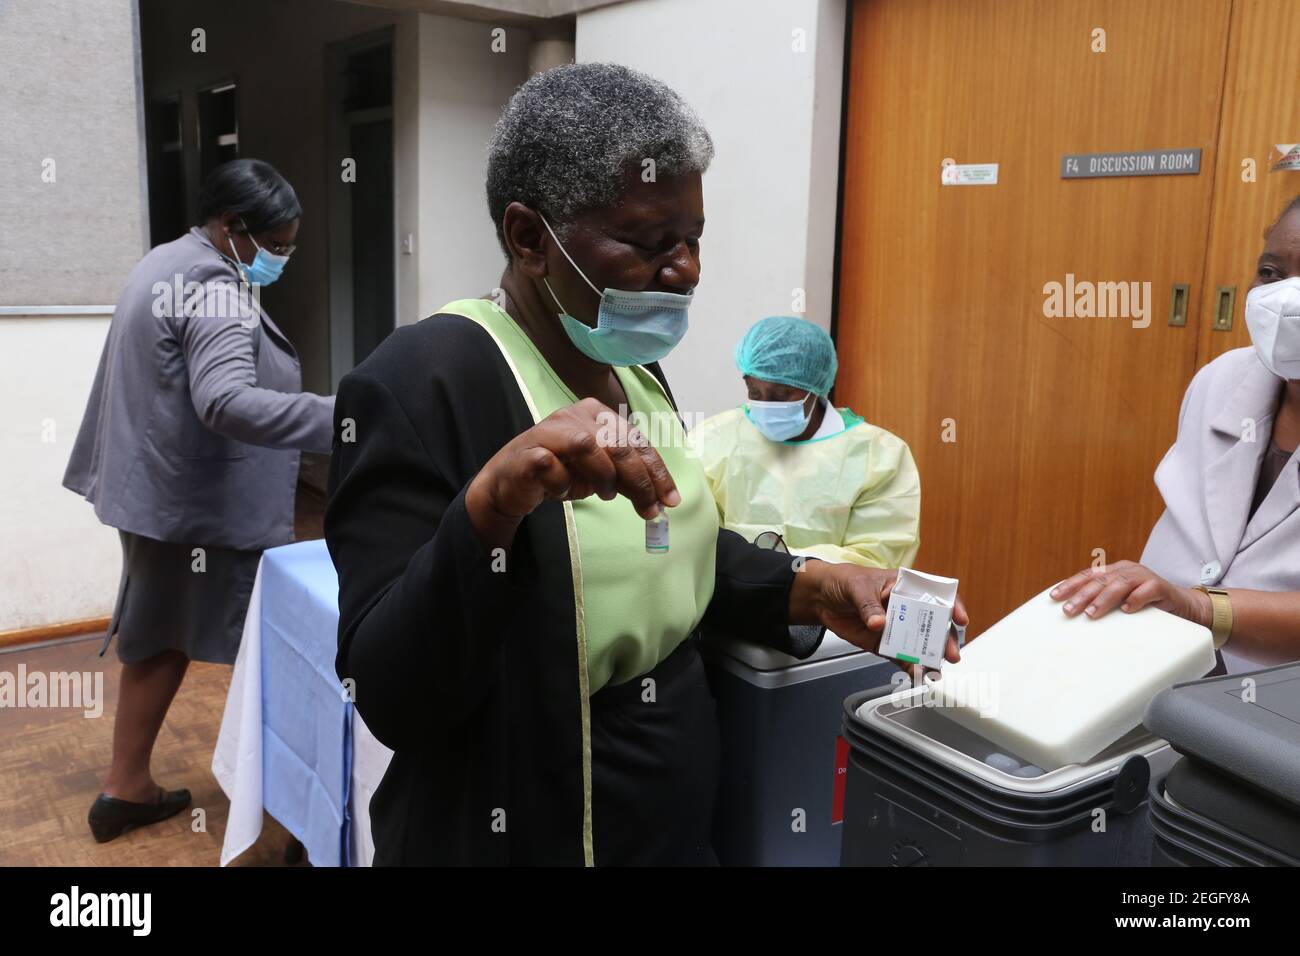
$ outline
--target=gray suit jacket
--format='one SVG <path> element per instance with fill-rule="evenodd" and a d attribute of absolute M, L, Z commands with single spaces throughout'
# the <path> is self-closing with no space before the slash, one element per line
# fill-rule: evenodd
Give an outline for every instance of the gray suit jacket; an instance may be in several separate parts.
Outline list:
<path fill-rule="evenodd" d="M 290 542 L 300 450 L 327 453 L 331 450 L 333 398 L 301 393 L 300 365 L 292 346 L 242 284 L 234 264 L 196 228 L 180 238 L 152 249 L 131 272 L 117 304 L 85 413 L 64 478 L 64 486 L 87 497 L 104 524 L 163 541 L 256 550 Z"/>

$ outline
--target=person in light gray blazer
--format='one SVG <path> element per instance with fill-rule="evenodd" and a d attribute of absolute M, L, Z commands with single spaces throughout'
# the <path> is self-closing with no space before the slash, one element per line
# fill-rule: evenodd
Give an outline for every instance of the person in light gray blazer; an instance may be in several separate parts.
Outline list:
<path fill-rule="evenodd" d="M 1150 604 L 1206 626 L 1212 633 L 1223 673 L 1238 673 L 1300 659 L 1300 199 L 1297 195 L 1267 232 L 1244 311 L 1253 346 L 1224 353 L 1197 371 L 1183 398 L 1176 440 L 1154 474 L 1166 509 L 1151 532 L 1140 563 L 1126 561 L 1081 572 L 1053 590 L 1068 614 L 1098 618 L 1117 606 L 1131 612 Z"/>
<path fill-rule="evenodd" d="M 260 288 L 276 280 L 293 250 L 302 211 L 293 188 L 272 166 L 259 160 L 239 159 L 219 166 L 207 177 L 199 197 L 201 226 L 150 251 L 129 274 L 116 308 L 63 484 L 92 502 L 98 519 L 120 531 L 124 570 L 101 656 L 115 635 L 123 665 L 110 772 L 88 818 L 94 837 L 102 843 L 133 827 L 165 819 L 189 805 L 189 790 L 166 791 L 153 780 L 149 762 L 157 734 L 190 660 L 234 663 L 261 550 L 291 542 L 300 451 L 331 451 L 333 398 L 302 392 L 300 366 L 293 346 L 259 304 Z"/>

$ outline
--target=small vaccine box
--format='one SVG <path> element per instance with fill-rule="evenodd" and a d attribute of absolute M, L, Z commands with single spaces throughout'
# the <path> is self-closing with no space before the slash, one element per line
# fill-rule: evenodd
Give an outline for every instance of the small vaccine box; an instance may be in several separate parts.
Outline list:
<path fill-rule="evenodd" d="M 937 668 L 943 663 L 945 647 L 957 593 L 958 580 L 903 568 L 898 571 L 897 579 L 888 599 L 885 629 L 877 651 L 878 655 L 908 663 Z"/>

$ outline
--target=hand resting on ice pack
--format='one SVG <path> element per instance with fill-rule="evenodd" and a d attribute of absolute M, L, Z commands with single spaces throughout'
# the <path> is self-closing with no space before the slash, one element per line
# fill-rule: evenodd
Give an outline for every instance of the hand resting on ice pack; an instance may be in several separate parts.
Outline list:
<path fill-rule="evenodd" d="M 1215 608 L 1211 594 L 1194 587 L 1181 587 L 1173 584 L 1143 565 L 1125 560 L 1111 565 L 1083 570 L 1057 585 L 1051 592 L 1052 598 L 1063 602 L 1063 613 L 1072 617 L 1082 614 L 1096 620 L 1116 608 L 1131 614 L 1150 605 L 1213 630 L 1215 623 Z M 1227 626 L 1233 648 L 1261 662 L 1283 663 L 1300 658 L 1300 592 L 1278 592 L 1234 588 L 1224 593 L 1231 602 Z M 1225 625 L 1221 610 L 1220 625 Z"/>

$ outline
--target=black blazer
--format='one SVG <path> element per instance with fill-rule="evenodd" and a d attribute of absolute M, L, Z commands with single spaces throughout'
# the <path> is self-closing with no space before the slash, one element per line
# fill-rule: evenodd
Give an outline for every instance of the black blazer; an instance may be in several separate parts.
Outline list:
<path fill-rule="evenodd" d="M 369 730 L 396 753 L 370 806 L 377 864 L 583 864 L 583 730 L 573 585 L 562 502 L 547 501 L 522 522 L 501 573 L 472 529 L 463 494 L 480 467 L 512 438 L 534 425 L 522 393 L 490 334 L 464 315 L 438 314 L 395 332 L 341 383 L 337 399 L 325 537 L 340 579 L 338 677 L 352 680 L 355 703 Z M 810 656 L 819 640 L 794 637 L 786 628 L 793 572 L 788 557 L 757 548 L 725 529 L 718 538 L 716 587 L 704 621 L 801 657 Z"/>

